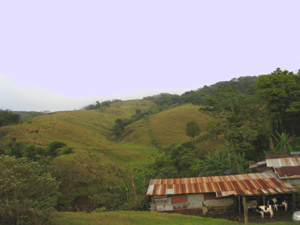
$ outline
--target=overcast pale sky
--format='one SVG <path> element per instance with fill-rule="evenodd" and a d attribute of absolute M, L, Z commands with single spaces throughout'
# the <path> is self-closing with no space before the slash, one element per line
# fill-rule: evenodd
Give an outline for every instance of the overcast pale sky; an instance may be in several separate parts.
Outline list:
<path fill-rule="evenodd" d="M 268 74 L 278 67 L 292 71 L 300 69 L 299 61 L 300 43 L 299 39 L 300 1 L 254 0 L 249 1 L 217 0 L 208 1 L 194 0 L 183 1 L 171 0 L 124 0 L 89 0 L 85 1 L 67 0 L 35 1 L 29 0 L 12 1 L 0 0 L 0 108 L 15 110 L 49 110 L 53 111 L 78 109 L 93 102 L 115 99 L 134 99 L 164 92 L 182 94 L 183 92 L 240 76 Z"/>

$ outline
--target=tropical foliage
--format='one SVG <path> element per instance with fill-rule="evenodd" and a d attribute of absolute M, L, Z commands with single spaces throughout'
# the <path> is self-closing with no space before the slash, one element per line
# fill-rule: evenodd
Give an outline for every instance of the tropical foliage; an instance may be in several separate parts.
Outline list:
<path fill-rule="evenodd" d="M 1 155 L 0 160 L 0 224 L 6 225 L 7 224 L 47 224 L 49 216 L 49 212 L 54 211 L 54 207 L 57 205 L 57 201 L 59 184 L 51 175 L 52 174 L 46 172 L 45 167 L 36 162 L 31 162 L 24 158 L 17 159 L 9 156 Z"/>

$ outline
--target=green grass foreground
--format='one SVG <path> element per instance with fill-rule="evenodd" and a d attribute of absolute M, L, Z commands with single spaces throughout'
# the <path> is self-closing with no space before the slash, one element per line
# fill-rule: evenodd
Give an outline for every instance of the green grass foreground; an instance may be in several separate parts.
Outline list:
<path fill-rule="evenodd" d="M 78 212 L 71 212 L 53 213 L 51 219 L 52 223 L 56 225 L 100 225 L 110 225 L 114 224 L 123 225 L 157 225 L 161 224 L 184 225 L 221 225 L 244 224 L 242 223 L 234 222 L 223 219 L 217 219 L 205 217 L 194 216 L 190 216 L 178 214 L 172 214 L 152 212 L 122 211 L 116 212 L 102 212 L 98 213 L 94 212 L 90 213 Z M 278 222 L 274 223 L 266 223 L 269 225 L 290 225 L 295 224 L 292 222 Z M 257 223 L 249 223 L 249 225 L 255 224 Z"/>

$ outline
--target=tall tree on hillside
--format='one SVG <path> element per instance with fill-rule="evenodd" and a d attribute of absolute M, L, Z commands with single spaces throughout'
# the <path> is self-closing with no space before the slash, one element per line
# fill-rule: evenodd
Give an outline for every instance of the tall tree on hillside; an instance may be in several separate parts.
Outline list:
<path fill-rule="evenodd" d="M 101 103 L 98 101 L 96 101 L 96 105 L 95 103 L 96 108 L 100 108 L 101 107 Z"/>
<path fill-rule="evenodd" d="M 273 131 L 272 133 L 279 132 L 279 133 L 286 132 L 290 129 L 292 129 L 294 134 L 300 134 L 300 129 L 294 126 L 295 123 L 299 122 L 300 108 L 300 81 L 299 77 L 292 72 L 286 70 L 282 71 L 279 67 L 275 71 L 270 74 L 260 76 L 257 83 L 257 91 L 260 97 L 265 103 L 269 118 L 271 119 L 271 123 Z"/>
<path fill-rule="evenodd" d="M 214 123 L 214 130 L 210 127 L 206 130 L 211 132 L 215 135 L 217 130 L 217 134 L 224 134 L 225 139 L 227 140 L 229 144 L 228 148 L 236 152 L 237 153 L 248 152 L 248 155 L 254 155 L 250 152 L 255 149 L 252 142 L 255 141 L 258 134 L 256 130 L 251 128 L 252 127 L 247 126 L 247 117 L 249 117 L 249 100 L 248 96 L 243 95 L 237 90 L 237 86 L 231 86 L 216 90 L 215 94 L 211 96 L 208 96 L 205 100 L 206 105 L 198 110 L 209 114 L 217 119 Z M 212 124 L 210 123 L 207 125 L 212 126 Z"/>
<path fill-rule="evenodd" d="M 190 137 L 192 137 L 194 143 L 194 137 L 199 135 L 201 131 L 199 125 L 194 121 L 190 121 L 192 122 L 188 122 L 186 126 L 186 135 Z"/>

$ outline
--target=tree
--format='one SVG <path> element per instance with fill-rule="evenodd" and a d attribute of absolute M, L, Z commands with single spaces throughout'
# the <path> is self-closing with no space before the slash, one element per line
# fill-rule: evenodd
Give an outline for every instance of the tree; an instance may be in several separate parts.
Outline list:
<path fill-rule="evenodd" d="M 6 144 L 2 143 L 1 142 L 1 146 L 5 149 L 4 153 L 5 155 L 14 156 L 17 158 L 20 158 L 25 157 L 33 161 L 39 161 L 48 162 L 59 156 L 60 154 L 66 154 L 74 153 L 73 149 L 75 148 L 71 147 L 68 147 L 64 142 L 58 141 L 51 141 L 47 147 L 43 147 L 37 146 L 33 144 L 27 146 L 23 141 L 14 142 L 9 140 Z M 64 146 L 62 153 L 61 152 L 61 151 Z"/>
<path fill-rule="evenodd" d="M 62 149 L 60 148 L 67 146 L 64 142 L 58 141 L 54 141 L 50 142 L 47 148 L 46 147 L 47 156 L 49 156 L 51 160 L 55 158 L 60 154 L 60 150 L 58 149 Z"/>
<path fill-rule="evenodd" d="M 186 135 L 193 138 L 193 143 L 194 141 L 194 137 L 199 135 L 201 131 L 199 126 L 198 125 L 195 121 L 190 121 L 192 122 L 188 122 L 186 126 Z"/>
<path fill-rule="evenodd" d="M 226 153 L 226 151 L 223 151 L 219 153 L 218 149 L 214 154 L 209 153 L 205 158 L 205 159 L 199 161 L 195 164 L 193 165 L 193 169 L 197 172 L 199 176 L 208 175 L 212 176 L 215 175 L 223 175 L 225 171 L 231 174 L 239 174 L 246 173 L 249 168 L 249 164 L 253 162 L 246 159 L 245 157 L 245 153 L 240 154 L 240 153 L 236 154 Z"/>
<path fill-rule="evenodd" d="M 15 157 L 1 155 L 0 160 L 0 224 L 46 224 L 48 220 L 50 211 L 53 211 L 57 203 L 58 192 L 59 184 L 54 177 L 52 178 L 51 174 L 45 172 L 45 167 L 36 162 L 30 162 L 25 158 L 16 159 Z"/>
<path fill-rule="evenodd" d="M 0 127 L 3 126 L 11 125 L 14 124 L 18 124 L 21 119 L 21 115 L 19 114 L 14 113 L 10 110 L 6 109 L 8 110 L 0 110 Z"/>
<path fill-rule="evenodd" d="M 110 105 L 111 101 L 105 101 L 101 103 L 104 108 L 104 106 L 110 108 Z"/>
<path fill-rule="evenodd" d="M 227 170 L 228 169 L 226 163 L 227 162 L 231 162 L 231 160 L 226 159 L 226 152 L 224 151 L 220 153 L 219 153 L 218 149 L 215 153 L 216 154 L 212 154 L 209 152 L 205 159 L 198 161 L 196 165 L 195 164 L 194 169 L 197 173 L 199 170 L 199 176 L 206 175 L 223 175 L 223 172 Z M 229 157 L 230 159 L 230 154 Z"/>
<path fill-rule="evenodd" d="M 115 122 L 115 124 L 113 128 L 112 129 L 113 134 L 114 132 L 115 137 L 119 137 L 124 131 L 125 129 L 125 125 L 124 121 L 126 120 L 120 119 L 116 119 Z"/>
<path fill-rule="evenodd" d="M 286 132 L 290 129 L 293 129 L 293 134 L 296 133 L 294 124 L 298 124 L 299 120 L 300 119 L 296 120 L 299 115 L 299 111 L 298 107 L 300 100 L 299 96 L 300 90 L 300 82 L 299 77 L 292 72 L 286 70 L 282 71 L 279 67 L 275 71 L 270 74 L 266 75 L 259 76 L 257 83 L 257 92 L 261 98 L 265 103 L 268 115 L 271 120 L 272 129 L 274 134 L 277 130 L 279 133 Z M 298 134 L 300 132 L 298 128 Z"/>
<path fill-rule="evenodd" d="M 253 104 L 252 99 L 247 96 L 243 95 L 237 88 L 239 86 L 230 86 L 228 87 L 224 87 L 216 90 L 214 95 L 209 96 L 205 98 L 206 105 L 200 108 L 199 110 L 208 114 L 215 117 L 214 121 L 207 124 L 206 130 L 210 133 L 211 137 L 215 137 L 216 135 L 223 134 L 228 143 L 224 143 L 228 145 L 227 148 L 236 152 L 237 153 L 247 152 L 247 156 L 256 156 L 252 152 L 256 147 L 252 144 L 256 141 L 258 134 L 257 130 L 250 126 L 248 122 L 250 116 L 251 108 Z"/>
<path fill-rule="evenodd" d="M 277 132 L 276 131 L 277 137 L 276 136 L 272 134 L 277 144 L 275 148 L 273 142 L 272 137 L 270 137 L 270 149 L 272 149 L 268 151 L 264 151 L 265 155 L 267 155 L 279 153 L 288 153 L 293 151 L 293 149 L 289 142 L 293 141 L 299 138 L 292 136 L 293 137 L 289 137 L 289 134 L 283 133 L 280 134 Z"/>
<path fill-rule="evenodd" d="M 96 101 L 96 105 L 95 103 L 96 108 L 100 108 L 101 107 L 101 103 L 98 101 Z"/>
<path fill-rule="evenodd" d="M 194 176 L 194 172 L 191 168 L 192 164 L 199 159 L 199 151 L 192 141 L 187 141 L 179 145 L 178 143 L 174 143 L 171 145 L 162 149 L 162 151 L 165 153 L 157 155 L 153 157 L 154 161 L 153 160 L 152 168 L 155 170 L 154 177 L 158 178 L 177 177 L 183 177 Z"/>

